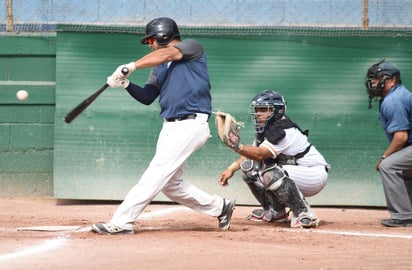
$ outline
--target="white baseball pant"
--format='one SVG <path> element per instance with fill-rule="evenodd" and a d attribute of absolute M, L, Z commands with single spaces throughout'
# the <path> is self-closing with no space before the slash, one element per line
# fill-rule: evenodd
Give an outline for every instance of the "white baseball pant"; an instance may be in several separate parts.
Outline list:
<path fill-rule="evenodd" d="M 216 217 L 221 214 L 223 207 L 223 198 L 219 196 L 206 193 L 183 179 L 183 171 L 186 160 L 196 151 L 205 144 L 210 136 L 210 132 L 207 120 L 209 115 L 203 114 L 197 114 L 196 119 L 191 119 L 173 122 L 164 122 L 157 143 L 156 152 L 149 166 L 143 174 L 137 184 L 130 190 L 122 203 L 118 207 L 111 220 L 114 225 L 121 227 L 131 227 L 145 208 L 154 198 L 159 192 L 163 192 L 170 199 L 175 202 L 188 207 L 196 211 Z"/>

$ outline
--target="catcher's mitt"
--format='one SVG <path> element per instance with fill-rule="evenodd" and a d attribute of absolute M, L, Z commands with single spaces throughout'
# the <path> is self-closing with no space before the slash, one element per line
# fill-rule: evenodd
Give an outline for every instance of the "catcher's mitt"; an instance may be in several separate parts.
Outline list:
<path fill-rule="evenodd" d="M 234 117 L 228 113 L 218 111 L 213 113 L 216 115 L 215 121 L 216 127 L 219 137 L 224 144 L 235 151 L 239 151 L 240 147 L 240 126 L 244 127 L 244 123 L 236 121 Z"/>

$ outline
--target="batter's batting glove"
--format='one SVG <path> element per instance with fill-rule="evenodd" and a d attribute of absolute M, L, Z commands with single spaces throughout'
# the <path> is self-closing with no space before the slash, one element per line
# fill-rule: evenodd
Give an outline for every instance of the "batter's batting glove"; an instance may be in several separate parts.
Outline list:
<path fill-rule="evenodd" d="M 123 79 L 127 78 L 130 74 L 136 70 L 135 63 L 133 62 L 129 62 L 131 63 L 121 65 L 116 69 L 112 75 L 113 75 L 121 79 Z M 126 74 L 125 74 L 122 72 L 124 67 L 126 67 L 128 69 L 128 73 Z"/>
<path fill-rule="evenodd" d="M 128 87 L 130 82 L 129 81 L 128 79 L 124 78 L 123 79 L 118 77 L 114 75 L 112 75 L 107 78 L 107 83 L 110 87 L 114 88 L 123 87 L 121 88 L 126 88 Z"/>

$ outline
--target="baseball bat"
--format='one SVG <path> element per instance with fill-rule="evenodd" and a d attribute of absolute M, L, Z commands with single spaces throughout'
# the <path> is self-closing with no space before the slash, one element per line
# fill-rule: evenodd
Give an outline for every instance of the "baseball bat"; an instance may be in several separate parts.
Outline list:
<path fill-rule="evenodd" d="M 79 104 L 66 115 L 64 119 L 66 123 L 70 123 L 88 107 L 98 96 L 106 90 L 109 86 L 106 82 L 103 86 L 86 99 Z M 129 71 L 127 67 L 125 67 L 121 70 L 122 74 L 127 75 Z"/>

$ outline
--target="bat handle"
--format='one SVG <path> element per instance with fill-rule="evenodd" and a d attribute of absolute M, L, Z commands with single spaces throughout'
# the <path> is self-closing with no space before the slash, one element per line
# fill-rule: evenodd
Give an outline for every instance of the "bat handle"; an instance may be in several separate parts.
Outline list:
<path fill-rule="evenodd" d="M 123 67 L 121 71 L 124 76 L 125 74 L 125 76 L 129 73 L 129 69 L 127 67 Z"/>

